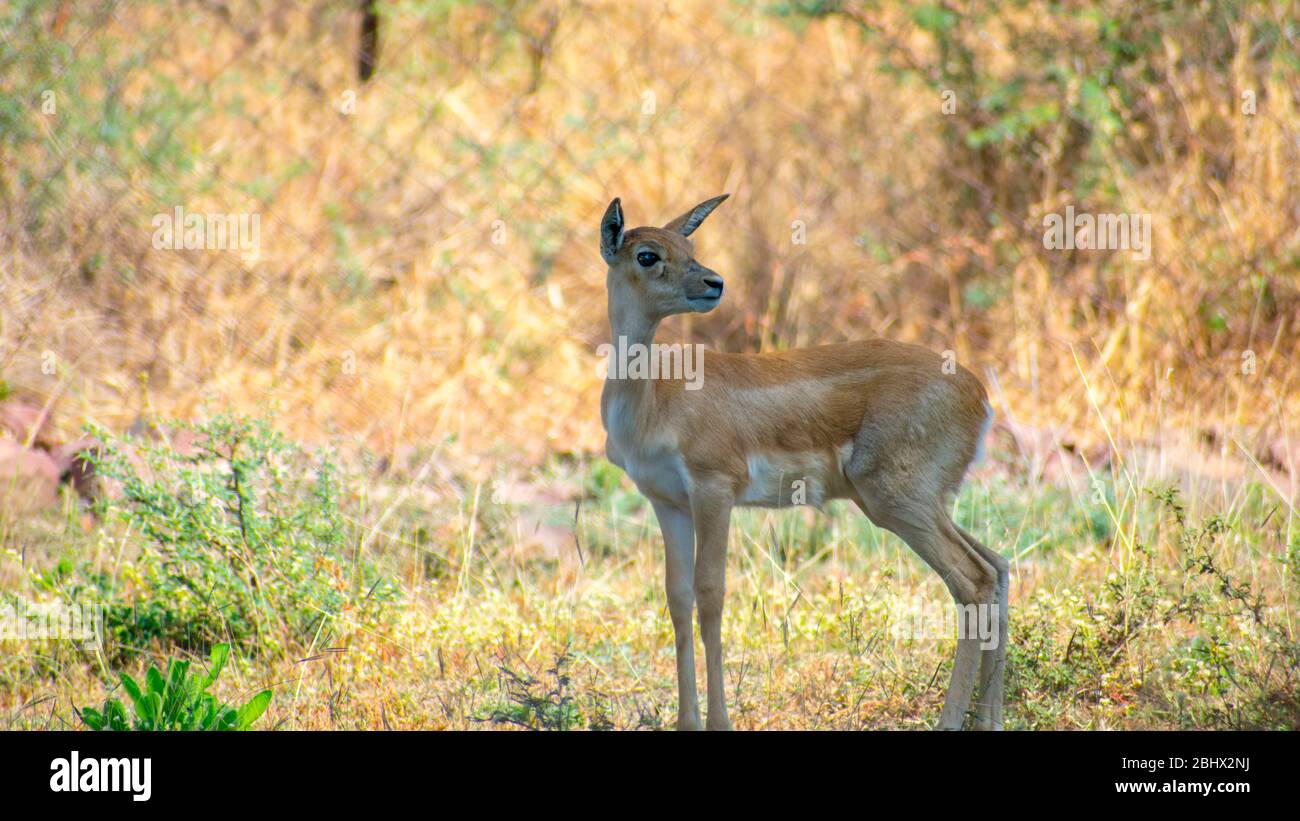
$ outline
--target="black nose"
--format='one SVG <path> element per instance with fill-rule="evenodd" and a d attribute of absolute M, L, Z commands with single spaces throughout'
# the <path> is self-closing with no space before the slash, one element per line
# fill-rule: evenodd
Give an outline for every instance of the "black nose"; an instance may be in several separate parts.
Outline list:
<path fill-rule="evenodd" d="M 703 282 L 708 286 L 722 291 L 724 284 L 723 280 L 720 276 L 714 275 L 703 277 Z"/>

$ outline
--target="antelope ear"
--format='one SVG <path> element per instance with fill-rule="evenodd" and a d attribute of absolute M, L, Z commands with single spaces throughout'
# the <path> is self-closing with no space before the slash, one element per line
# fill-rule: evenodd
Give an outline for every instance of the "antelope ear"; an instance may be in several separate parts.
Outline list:
<path fill-rule="evenodd" d="M 619 198 L 615 198 L 608 206 L 601 221 L 600 228 L 600 244 L 601 254 L 605 261 L 611 264 L 623 244 L 624 236 L 624 218 Z"/>
<path fill-rule="evenodd" d="M 699 226 L 724 200 L 728 198 L 729 194 L 724 194 L 702 202 L 664 226 L 665 230 L 675 231 L 684 236 L 690 236 Z"/>

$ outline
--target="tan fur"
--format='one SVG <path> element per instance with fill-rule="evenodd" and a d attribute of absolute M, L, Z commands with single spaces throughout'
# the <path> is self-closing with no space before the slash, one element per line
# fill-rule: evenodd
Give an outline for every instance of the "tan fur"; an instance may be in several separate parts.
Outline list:
<path fill-rule="evenodd" d="M 607 379 L 601 405 L 609 459 L 624 468 L 653 504 L 665 534 L 669 604 L 677 637 L 680 728 L 698 727 L 690 610 L 698 604 L 708 670 L 709 728 L 728 728 L 722 682 L 720 623 L 729 514 L 734 505 L 784 506 L 800 489 L 814 507 L 834 497 L 852 500 L 877 524 L 898 534 L 941 574 L 958 604 L 990 604 L 1000 608 L 998 648 L 981 650 L 977 639 L 961 638 L 940 726 L 959 728 L 971 698 L 978 660 L 983 697 L 976 714 L 980 726 L 999 727 L 1006 632 L 1007 561 L 953 524 L 946 510 L 977 450 L 991 415 L 985 391 L 974 374 L 919 346 L 878 339 L 758 355 L 705 352 L 702 385 L 691 391 L 683 379 Z M 695 261 L 688 235 L 723 200 L 715 197 L 663 227 L 623 230 L 621 205 L 615 199 L 602 221 L 602 255 L 606 258 L 611 331 L 632 343 L 651 344 L 660 319 L 675 313 L 712 310 L 721 278 Z M 637 260 L 646 251 L 661 259 L 648 268 Z"/>

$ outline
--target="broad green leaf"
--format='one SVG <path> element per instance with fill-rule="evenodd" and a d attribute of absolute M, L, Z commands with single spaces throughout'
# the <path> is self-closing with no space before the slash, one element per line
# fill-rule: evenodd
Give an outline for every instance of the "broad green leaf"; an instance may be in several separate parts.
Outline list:
<path fill-rule="evenodd" d="M 119 677 L 123 687 L 129 695 L 136 713 L 142 719 L 147 718 L 146 707 L 142 693 L 138 685 L 128 673 L 121 673 Z"/>
<path fill-rule="evenodd" d="M 234 729 L 237 718 L 237 712 L 232 708 L 226 707 L 221 713 L 217 721 L 216 729 L 221 730 L 227 730 Z"/>
<path fill-rule="evenodd" d="M 224 667 L 229 656 L 230 646 L 228 643 L 221 643 L 213 646 L 210 655 L 210 670 L 203 680 L 203 685 L 201 689 L 205 690 L 214 683 Z"/>
<path fill-rule="evenodd" d="M 130 729 L 130 725 L 125 710 L 120 701 L 114 699 L 106 703 L 105 708 L 105 712 L 109 729 L 117 731 L 125 731 Z"/>
<path fill-rule="evenodd" d="M 106 723 L 106 719 L 101 713 L 93 708 L 87 707 L 80 711 L 82 721 L 93 730 L 104 730 Z"/>
<path fill-rule="evenodd" d="M 150 694 L 162 696 L 166 689 L 166 684 L 161 674 L 156 667 L 151 665 L 146 674 L 146 689 Z"/>
<path fill-rule="evenodd" d="M 269 705 L 272 697 L 272 691 L 268 689 L 257 694 L 239 709 L 236 721 L 236 729 L 246 729 L 263 714 Z"/>
<path fill-rule="evenodd" d="M 186 705 L 186 696 L 188 691 L 187 680 L 187 672 L 189 664 L 187 661 L 172 661 L 169 667 L 168 678 L 165 691 L 161 718 L 161 722 L 164 728 L 170 727 L 179 720 Z"/>

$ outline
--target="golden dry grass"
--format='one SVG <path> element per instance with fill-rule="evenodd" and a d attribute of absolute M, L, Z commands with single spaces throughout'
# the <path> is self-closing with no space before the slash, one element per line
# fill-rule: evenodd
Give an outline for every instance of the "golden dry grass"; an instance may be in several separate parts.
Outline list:
<path fill-rule="evenodd" d="M 217 689 L 232 701 L 269 686 L 276 692 L 266 725 L 297 729 L 468 729 L 496 726 L 490 719 L 520 703 L 507 671 L 539 680 L 528 692 L 548 704 L 572 697 L 577 713 L 571 727 L 670 728 L 676 712 L 671 623 L 663 601 L 661 557 L 649 510 L 624 490 L 583 506 L 575 545 L 552 552 L 531 543 L 514 504 L 494 502 L 476 487 L 458 498 L 454 492 L 380 503 L 365 518 L 388 523 L 368 545 L 404 592 L 375 619 L 350 608 L 330 613 L 318 633 L 290 643 L 284 656 L 241 656 Z M 1264 624 L 1247 609 L 1215 594 L 1219 579 L 1185 572 L 1180 531 L 1149 497 L 1118 487 L 1103 501 L 1061 493 L 1034 505 L 1013 501 L 1031 494 L 986 468 L 960 502 L 957 516 L 1013 557 L 1009 726 L 1020 729 L 1294 727 L 1297 669 L 1267 632 L 1272 627 L 1294 636 L 1296 579 L 1275 553 L 1294 523 L 1259 486 L 1240 497 L 1191 504 L 1187 516 L 1194 524 L 1219 511 L 1232 525 L 1211 551 L 1235 582 L 1265 595 Z M 932 620 L 948 615 L 947 596 L 939 581 L 895 537 L 872 530 L 856 512 L 836 507 L 827 518 L 772 512 L 743 513 L 733 530 L 725 636 L 732 717 L 738 729 L 922 728 L 933 724 L 941 706 L 953 640 Z M 113 692 L 118 668 L 137 673 L 166 656 L 203 657 L 193 652 L 154 643 L 118 662 L 91 647 L 52 642 L 21 645 L 0 668 L 0 706 L 13 728 L 78 726 L 73 707 L 94 705 Z M 6 541 L 30 545 L 32 567 L 48 567 L 42 556 L 76 544 L 105 573 L 130 577 L 130 541 L 89 543 L 73 519 L 24 528 Z M 558 694 L 551 671 L 562 657 L 569 682 Z M 4 588 L 21 589 L 14 562 L 6 566 Z M 566 517 L 572 508 L 541 503 L 543 515 Z M 427 540 L 416 534 L 431 520 L 444 525 Z M 1189 605 L 1195 615 L 1165 617 Z"/>
<path fill-rule="evenodd" d="M 65 427 L 93 417 L 122 427 L 141 411 L 145 393 L 162 414 L 189 415 L 206 399 L 247 409 L 276 400 L 285 429 L 310 439 L 332 430 L 358 434 L 380 451 L 454 437 L 471 452 L 507 442 L 512 458 L 596 447 L 594 343 L 605 333 L 595 222 L 608 198 L 623 195 L 632 221 L 661 221 L 717 190 L 734 196 L 699 237 L 700 257 L 730 278 L 734 300 L 713 316 L 667 327 L 729 349 L 800 345 L 883 333 L 954 350 L 979 372 L 994 375 L 1005 414 L 1099 442 L 1103 435 L 1083 382 L 1111 426 L 1132 433 L 1173 425 L 1280 429 L 1294 410 L 1297 117 L 1294 72 L 1236 49 L 1232 62 L 1183 53 L 1169 40 L 1149 60 L 1165 76 L 1129 107 L 1148 114 L 1124 136 L 1150 153 L 1169 149 L 1134 175 L 1119 145 L 1102 161 L 1114 190 L 1093 208 L 1154 214 L 1154 255 L 1144 263 L 1124 254 L 1064 255 L 1042 249 L 1041 215 L 1074 201 L 1058 171 L 1047 173 L 1022 213 L 962 205 L 953 190 L 983 185 L 945 142 L 943 114 L 930 90 L 872 70 L 880 47 L 838 16 L 792 31 L 758 5 L 692 3 L 507 6 L 460 4 L 425 16 L 399 3 L 385 17 L 383 70 L 364 88 L 352 76 L 355 15 L 332 3 L 266 10 L 229 5 L 229 19 L 201 5 L 133 4 L 102 24 L 77 14 L 62 35 L 83 56 L 106 54 L 129 131 L 119 143 L 91 152 L 97 136 L 78 127 L 109 92 L 102 72 L 89 72 L 59 114 L 39 121 L 46 134 L 5 159 L 13 217 L 23 215 L 23 169 L 32 185 L 76 156 L 63 198 L 32 238 L 15 217 L 4 233 L 5 378 L 14 389 L 57 401 Z M 231 254 L 154 251 L 150 218 L 179 204 L 193 211 L 261 212 L 263 256 L 250 266 Z M 173 180 L 148 180 L 139 155 L 169 137 L 184 157 Z M 527 45 L 555 24 L 534 92 Z M 1284 17 L 1284 3 L 1243 9 L 1240 28 Z M 1001 18 L 994 44 L 1034 24 L 1030 9 Z M 989 307 L 964 304 L 982 282 L 999 289 Z M 1261 110 L 1251 118 L 1238 111 L 1242 89 L 1256 91 Z M 925 53 L 917 28 L 897 20 L 898 37 Z M 984 56 L 995 76 L 1011 56 L 993 44 Z M 47 349 L 63 364 L 55 381 L 38 369 Z M 1241 350 L 1255 351 L 1255 373 L 1241 374 Z M 806 224 L 807 244 L 791 243 L 793 220 Z M 355 114 L 339 113 L 347 91 L 357 93 Z M 1080 56 L 1098 32 L 1079 28 Z"/>

